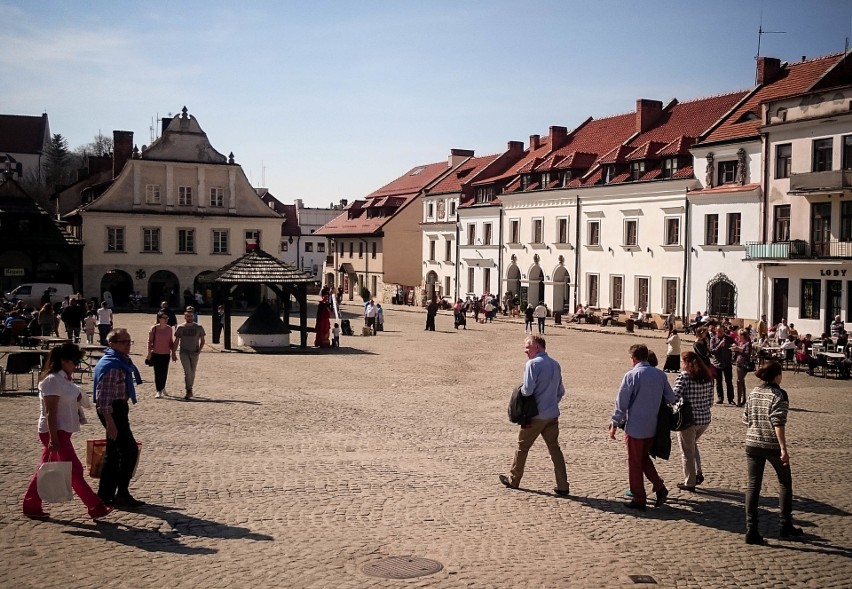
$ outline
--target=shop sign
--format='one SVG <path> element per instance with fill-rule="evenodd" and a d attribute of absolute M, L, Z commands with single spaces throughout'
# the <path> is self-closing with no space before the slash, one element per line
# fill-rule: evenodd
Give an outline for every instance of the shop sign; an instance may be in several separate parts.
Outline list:
<path fill-rule="evenodd" d="M 25 270 L 22 268 L 4 268 L 4 277 L 21 277 L 25 276 Z"/>
<path fill-rule="evenodd" d="M 829 277 L 846 277 L 847 269 L 825 269 L 820 271 L 820 276 Z"/>

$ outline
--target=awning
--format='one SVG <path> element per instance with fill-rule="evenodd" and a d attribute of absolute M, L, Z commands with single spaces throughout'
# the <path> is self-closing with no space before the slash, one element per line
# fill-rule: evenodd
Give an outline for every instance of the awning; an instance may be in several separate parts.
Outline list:
<path fill-rule="evenodd" d="M 463 259 L 464 263 L 469 267 L 473 267 L 488 268 L 496 267 L 496 263 L 491 259 L 477 258 L 473 258 L 469 259 Z"/>
<path fill-rule="evenodd" d="M 351 263 L 341 263 L 341 265 L 339 269 L 338 268 L 338 272 L 349 274 L 355 274 L 354 268 L 353 267 Z"/>

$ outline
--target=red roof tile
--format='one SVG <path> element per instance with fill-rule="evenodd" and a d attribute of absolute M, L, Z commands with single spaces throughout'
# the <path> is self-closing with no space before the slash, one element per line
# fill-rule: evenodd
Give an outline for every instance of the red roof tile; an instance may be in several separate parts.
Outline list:
<path fill-rule="evenodd" d="M 522 172 L 520 171 L 527 168 L 531 170 L 536 160 L 540 160 L 547 155 L 550 150 L 550 138 L 546 136 L 541 138 L 539 148 L 533 151 L 527 149 L 524 156 L 517 162 L 509 167 L 506 171 L 496 176 L 486 177 L 480 178 L 473 182 L 474 186 L 486 185 L 503 180 L 513 178 Z"/>
<path fill-rule="evenodd" d="M 449 170 L 448 161 L 444 161 L 426 165 L 416 166 L 406 173 L 367 196 L 368 199 L 373 197 L 393 195 L 398 195 L 420 191 Z"/>
<path fill-rule="evenodd" d="M 428 190 L 429 195 L 437 194 L 456 193 L 461 191 L 462 184 L 470 180 L 480 171 L 499 157 L 499 154 L 470 158 L 459 166 L 456 170 L 445 177 L 433 187 Z"/>
<path fill-rule="evenodd" d="M 794 64 L 785 63 L 778 74 L 758 88 L 715 129 L 702 142 L 707 143 L 743 138 L 757 137 L 759 127 L 764 123 L 761 119 L 761 104 L 767 101 L 807 92 L 845 58 L 843 54 L 834 54 Z M 750 120 L 744 120 L 749 111 L 758 116 Z"/>

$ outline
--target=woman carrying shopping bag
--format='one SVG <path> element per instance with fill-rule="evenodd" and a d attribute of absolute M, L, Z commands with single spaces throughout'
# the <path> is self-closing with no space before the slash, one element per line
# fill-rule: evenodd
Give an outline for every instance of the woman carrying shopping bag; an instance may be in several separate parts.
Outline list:
<path fill-rule="evenodd" d="M 80 430 L 79 403 L 83 399 L 81 389 L 71 381 L 74 369 L 84 355 L 76 345 L 68 343 L 52 349 L 49 353 L 42 374 L 42 379 L 38 385 L 41 411 L 38 426 L 39 437 L 43 445 L 40 465 L 51 460 L 71 462 L 72 488 L 88 509 L 89 516 L 95 519 L 103 517 L 111 512 L 111 508 L 104 503 L 91 488 L 83 476 L 83 468 L 71 442 L 71 435 Z M 23 514 L 29 518 L 42 519 L 49 517 L 42 507 L 42 500 L 38 492 L 38 471 L 36 471 L 25 494 L 23 502 Z"/>

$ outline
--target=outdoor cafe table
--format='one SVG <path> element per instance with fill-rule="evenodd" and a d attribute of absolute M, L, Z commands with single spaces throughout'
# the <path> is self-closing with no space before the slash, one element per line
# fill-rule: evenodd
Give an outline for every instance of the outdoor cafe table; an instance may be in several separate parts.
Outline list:
<path fill-rule="evenodd" d="M 51 345 L 60 345 L 66 343 L 70 343 L 73 341 L 69 338 L 65 338 L 48 336 L 33 336 L 29 339 L 33 339 L 41 342 L 42 346 L 47 347 Z"/>

